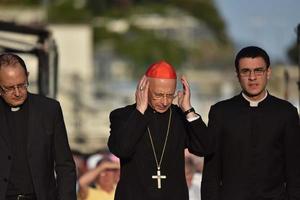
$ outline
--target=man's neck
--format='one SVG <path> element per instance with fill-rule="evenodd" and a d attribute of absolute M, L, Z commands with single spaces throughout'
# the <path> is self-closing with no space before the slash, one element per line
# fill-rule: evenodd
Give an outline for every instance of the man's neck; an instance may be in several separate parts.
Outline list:
<path fill-rule="evenodd" d="M 268 93 L 265 89 L 265 91 L 264 94 L 265 95 L 260 98 L 254 99 L 256 98 L 252 98 L 248 96 L 243 92 L 242 91 L 242 96 L 250 103 L 250 107 L 257 107 L 260 102 L 261 102 L 267 97 Z"/>

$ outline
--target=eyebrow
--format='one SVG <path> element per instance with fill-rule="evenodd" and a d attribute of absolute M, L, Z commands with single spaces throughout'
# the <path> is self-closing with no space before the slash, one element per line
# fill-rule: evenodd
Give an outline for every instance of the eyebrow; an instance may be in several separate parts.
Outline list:
<path fill-rule="evenodd" d="M 161 95 L 174 95 L 175 93 L 176 92 L 172 93 L 166 93 L 160 92 L 156 93 L 158 92 L 153 92 L 154 94 Z"/>
<path fill-rule="evenodd" d="M 268 68 L 264 66 L 256 66 L 258 67 L 254 67 L 253 69 Z M 251 67 L 244 67 L 242 68 L 242 66 L 240 66 L 240 69 L 248 69 L 253 68 Z"/>
<path fill-rule="evenodd" d="M 12 85 L 6 86 L 8 85 L 2 85 L 2 87 L 8 88 L 22 85 L 27 84 L 27 81 L 24 81 L 24 82 Z"/>

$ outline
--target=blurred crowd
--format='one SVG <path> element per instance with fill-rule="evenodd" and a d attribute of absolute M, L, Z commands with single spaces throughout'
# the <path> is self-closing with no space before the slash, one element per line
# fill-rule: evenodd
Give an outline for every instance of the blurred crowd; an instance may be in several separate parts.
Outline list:
<path fill-rule="evenodd" d="M 113 200 L 116 186 L 119 180 L 120 166 L 119 159 L 109 152 L 102 152 L 96 153 L 89 155 L 84 155 L 78 152 L 73 152 L 73 157 L 76 164 L 77 174 L 77 196 L 78 200 Z M 186 151 L 185 154 L 185 171 L 186 179 L 189 190 L 189 200 L 201 200 L 200 193 L 201 183 L 203 164 L 203 158 L 198 157 Z"/>

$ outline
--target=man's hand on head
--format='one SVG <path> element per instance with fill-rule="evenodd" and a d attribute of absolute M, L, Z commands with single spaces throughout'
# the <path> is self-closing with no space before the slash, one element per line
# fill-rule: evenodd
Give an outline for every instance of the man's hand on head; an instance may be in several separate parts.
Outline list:
<path fill-rule="evenodd" d="M 140 80 L 137 86 L 135 95 L 136 103 L 136 109 L 143 114 L 146 110 L 148 106 L 148 98 L 149 82 L 148 78 L 144 75 Z"/>
<path fill-rule="evenodd" d="M 181 79 L 181 81 L 183 89 L 179 91 L 178 92 L 178 104 L 179 106 L 182 110 L 184 112 L 192 107 L 191 104 L 190 100 L 191 94 L 190 87 L 185 76 L 182 76 Z"/>

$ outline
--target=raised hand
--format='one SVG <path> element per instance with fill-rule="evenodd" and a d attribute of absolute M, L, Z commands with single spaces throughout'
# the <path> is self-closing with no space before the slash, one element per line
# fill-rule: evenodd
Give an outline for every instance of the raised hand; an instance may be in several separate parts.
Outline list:
<path fill-rule="evenodd" d="M 144 75 L 140 80 L 137 86 L 135 95 L 136 103 L 136 109 L 140 111 L 143 115 L 146 110 L 148 106 L 148 98 L 149 82 L 146 76 Z"/>
<path fill-rule="evenodd" d="M 104 161 L 104 162 L 100 164 L 97 168 L 98 168 L 99 172 L 100 173 L 107 169 L 120 169 L 120 164 L 116 162 L 106 161 Z"/>
<path fill-rule="evenodd" d="M 181 78 L 181 82 L 184 90 L 178 91 L 178 104 L 180 108 L 181 108 L 183 112 L 191 108 L 191 101 L 190 103 L 191 94 L 190 87 L 185 76 L 182 76 Z"/>

